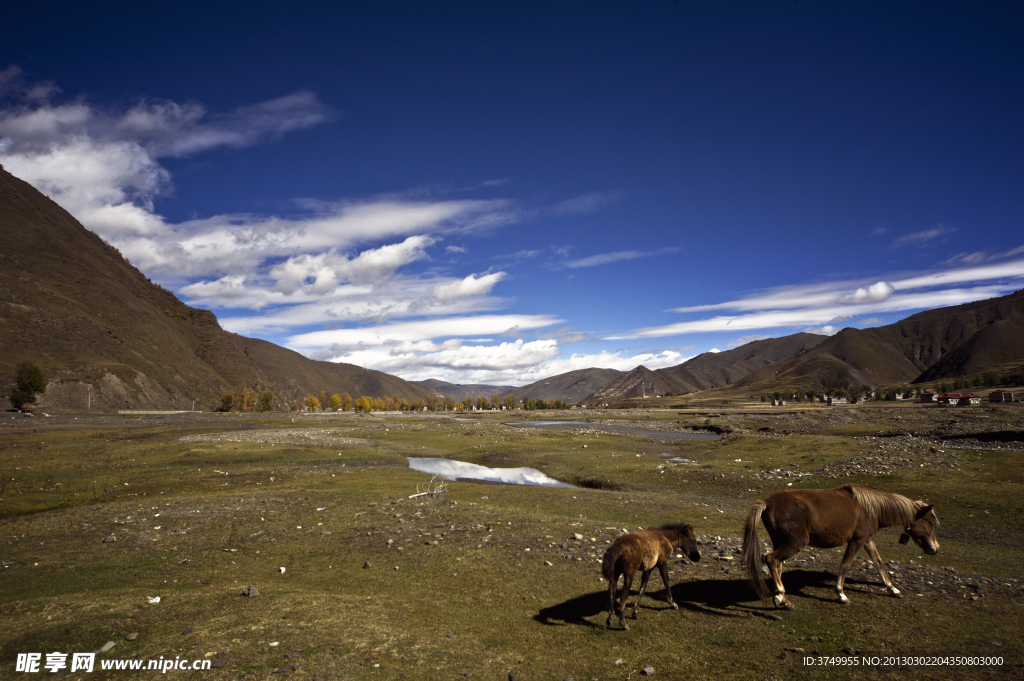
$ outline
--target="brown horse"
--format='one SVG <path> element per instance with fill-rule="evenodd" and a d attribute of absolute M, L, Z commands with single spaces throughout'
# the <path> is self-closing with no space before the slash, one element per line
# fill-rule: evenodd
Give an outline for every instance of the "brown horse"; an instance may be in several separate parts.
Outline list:
<path fill-rule="evenodd" d="M 672 598 L 667 567 L 668 560 L 678 548 L 684 547 L 691 561 L 698 562 L 700 558 L 693 529 L 688 525 L 681 523 L 666 525 L 620 536 L 606 551 L 603 559 L 602 574 L 609 583 L 609 615 L 606 623 L 610 628 L 616 608 L 616 587 L 620 575 L 624 575 L 619 612 L 619 620 L 623 630 L 629 628 L 625 621 L 625 606 L 637 571 L 642 569 L 642 582 L 633 610 L 633 619 L 637 619 L 639 603 L 647 586 L 650 575 L 654 568 L 658 567 L 665 587 L 668 602 L 674 609 L 678 609 Z"/>
<path fill-rule="evenodd" d="M 770 595 L 762 577 L 762 561 L 757 534 L 757 522 L 762 520 L 775 548 L 764 557 L 773 578 L 775 590 L 774 602 L 777 607 L 795 608 L 786 598 L 781 576 L 782 563 L 808 545 L 817 548 L 833 548 L 847 542 L 847 547 L 839 567 L 836 589 L 840 603 L 850 603 L 843 591 L 846 574 L 859 550 L 865 548 L 891 595 L 901 597 L 900 592 L 891 582 L 872 538 L 879 528 L 897 526 L 905 528 L 900 543 L 907 543 L 910 537 L 928 555 L 935 555 L 940 547 L 934 532 L 938 522 L 933 506 L 898 495 L 874 490 L 855 484 L 848 484 L 832 490 L 791 490 L 775 493 L 764 500 L 753 503 L 746 522 L 742 554 L 749 581 L 760 598 L 765 599 Z"/>

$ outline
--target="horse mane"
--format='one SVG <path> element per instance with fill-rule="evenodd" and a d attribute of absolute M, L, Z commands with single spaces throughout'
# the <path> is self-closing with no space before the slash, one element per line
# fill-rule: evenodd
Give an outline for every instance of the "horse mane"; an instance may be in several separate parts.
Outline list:
<path fill-rule="evenodd" d="M 920 501 L 913 501 L 908 498 L 898 494 L 883 492 L 854 484 L 844 485 L 853 495 L 855 500 L 866 512 L 877 520 L 880 526 L 886 527 L 897 526 L 906 527 L 914 522 L 917 512 L 926 505 Z M 939 523 L 936 515 L 932 514 L 936 525 Z"/>

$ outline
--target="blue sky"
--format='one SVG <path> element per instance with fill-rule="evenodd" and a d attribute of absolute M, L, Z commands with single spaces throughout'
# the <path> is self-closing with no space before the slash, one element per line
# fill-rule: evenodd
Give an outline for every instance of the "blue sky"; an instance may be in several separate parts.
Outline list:
<path fill-rule="evenodd" d="M 275 8 L 223 3 L 156 8 L 118 3 L 13 8 L 0 50 L 0 164 L 45 192 L 186 302 L 215 310 L 226 329 L 278 342 L 315 358 L 350 362 L 414 379 L 520 384 L 583 367 L 669 367 L 702 352 L 806 330 L 825 333 L 890 323 L 922 309 L 1002 295 L 1024 287 L 1024 15 L 1020 4 L 676 3 L 653 2 L 381 3 L 298 4 Z"/>

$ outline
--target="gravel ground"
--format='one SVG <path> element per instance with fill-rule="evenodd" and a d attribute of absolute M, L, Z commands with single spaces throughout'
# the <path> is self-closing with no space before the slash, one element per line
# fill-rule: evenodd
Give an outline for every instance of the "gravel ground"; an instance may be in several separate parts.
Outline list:
<path fill-rule="evenodd" d="M 286 429 L 267 429 L 225 432 L 212 434 L 190 435 L 177 439 L 182 443 L 232 442 L 239 443 L 263 443 L 289 445 L 332 447 L 342 445 L 376 446 L 375 442 L 366 439 L 346 437 L 339 434 L 351 431 L 353 428 L 290 428 Z"/>

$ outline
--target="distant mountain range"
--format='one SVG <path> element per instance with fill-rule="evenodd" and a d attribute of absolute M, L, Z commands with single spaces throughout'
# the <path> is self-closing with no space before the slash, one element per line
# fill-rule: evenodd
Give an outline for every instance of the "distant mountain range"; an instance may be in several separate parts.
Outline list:
<path fill-rule="evenodd" d="M 212 312 L 187 306 L 167 290 L 151 282 L 116 251 L 43 194 L 0 168 L 0 369 L 1 401 L 9 394 L 17 362 L 33 361 L 43 369 L 49 384 L 41 405 L 52 408 L 185 408 L 214 406 L 223 392 L 243 386 L 275 392 L 279 405 L 322 391 L 360 396 L 399 395 L 409 400 L 445 394 L 456 399 L 511 396 L 581 403 L 596 403 L 690 393 L 729 386 L 756 395 L 782 388 L 821 389 L 859 385 L 892 386 L 1016 369 L 1024 365 L 1024 290 L 999 298 L 921 312 L 891 325 L 868 329 L 846 328 L 832 337 L 803 333 L 753 342 L 725 352 L 705 353 L 677 366 L 653 371 L 641 366 L 627 372 L 604 368 L 579 369 L 520 387 L 501 385 L 457 385 L 434 379 L 416 382 L 349 364 L 315 361 L 264 340 L 248 338 L 223 331 Z"/>
<path fill-rule="evenodd" d="M 435 390 L 458 400 L 483 397 L 490 399 L 495 396 L 501 399 L 510 395 L 519 400 L 528 397 L 546 400 L 560 400 L 573 404 L 578 402 L 597 388 L 620 376 L 623 372 L 611 369 L 592 368 L 573 371 L 544 379 L 522 387 L 495 385 L 461 385 L 449 383 L 435 379 L 414 382 L 419 385 Z"/>
<path fill-rule="evenodd" d="M 428 398 L 432 391 L 390 375 L 348 364 L 314 361 L 266 341 L 247 338 L 223 331 L 212 312 L 188 307 L 167 290 L 151 282 L 111 246 L 79 224 L 70 214 L 30 185 L 0 169 L 0 348 L 0 404 L 12 388 L 15 366 L 24 360 L 41 366 L 49 383 L 40 405 L 49 408 L 175 408 L 211 408 L 225 391 L 246 385 L 259 390 L 273 390 L 281 407 L 289 401 L 322 391 L 374 396 L 399 394 L 407 399 Z"/>
<path fill-rule="evenodd" d="M 618 378 L 585 398 L 583 403 L 597 403 L 686 393 L 729 386 L 756 394 L 784 388 L 814 390 L 866 385 L 873 387 L 921 383 L 1019 368 L 1024 362 L 1024 290 L 1003 297 L 926 311 L 889 325 L 868 329 L 847 328 L 830 337 L 806 333 L 752 342 L 728 352 L 705 353 L 675 367 L 652 371 L 642 366 Z"/>

